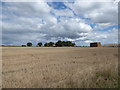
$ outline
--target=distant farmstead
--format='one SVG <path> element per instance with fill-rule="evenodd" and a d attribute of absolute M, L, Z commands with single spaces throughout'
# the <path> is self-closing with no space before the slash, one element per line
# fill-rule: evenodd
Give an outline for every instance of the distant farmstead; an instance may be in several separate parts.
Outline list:
<path fill-rule="evenodd" d="M 90 43 L 90 47 L 101 47 L 101 43 L 99 42 L 93 42 L 95 43 Z"/>

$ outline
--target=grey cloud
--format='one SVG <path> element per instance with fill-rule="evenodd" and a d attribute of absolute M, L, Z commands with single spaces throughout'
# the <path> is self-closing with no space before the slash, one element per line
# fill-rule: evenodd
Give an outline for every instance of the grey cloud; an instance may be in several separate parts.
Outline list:
<path fill-rule="evenodd" d="M 106 25 L 101 26 L 97 26 L 94 28 L 91 27 L 86 21 L 81 19 L 81 18 L 73 16 L 73 14 L 71 14 L 71 10 L 70 13 L 65 14 L 66 18 L 60 18 L 60 22 L 57 21 L 57 17 L 56 17 L 50 13 L 50 11 L 54 10 L 45 3 L 7 3 L 7 5 L 2 7 L 4 12 L 3 15 L 3 22 L 2 20 L 3 26 L 3 37 L 2 35 L 3 40 L 3 44 L 10 44 L 19 45 L 27 43 L 29 41 L 36 43 L 39 42 L 44 42 L 62 40 L 69 40 L 74 41 L 79 44 L 79 42 L 86 43 L 88 43 L 92 41 L 95 41 L 110 42 L 106 40 L 112 39 L 111 40 L 111 42 L 115 42 L 117 41 L 117 37 L 115 36 L 117 32 L 116 30 L 111 30 L 111 32 L 97 32 L 97 28 L 102 28 Z M 73 3 L 72 9 L 77 13 L 81 15 L 83 15 L 92 19 L 93 21 L 90 23 L 96 23 L 94 22 L 100 23 L 104 23 L 109 22 L 112 26 L 114 22 L 115 24 L 116 12 L 116 11 L 114 7 L 113 8 L 111 11 L 109 9 L 101 11 L 103 13 L 102 14 L 95 17 L 94 18 L 94 13 L 100 14 L 97 12 L 100 10 L 102 10 L 102 5 L 98 3 L 94 4 L 95 3 L 88 5 L 88 7 L 84 6 L 78 6 L 74 4 Z M 59 12 L 59 9 L 58 11 L 54 11 L 54 13 L 60 12 L 56 15 L 64 16 L 64 14 L 61 14 L 65 11 Z M 72 18 L 66 17 L 70 15 Z M 115 18 L 112 18 L 114 14 Z M 90 13 L 91 11 L 92 15 Z M 69 12 L 69 10 L 67 11 L 68 12 Z M 111 15 L 106 15 L 109 14 Z M 73 7 L 74 5 L 74 9 Z"/>
<path fill-rule="evenodd" d="M 77 1 L 73 4 L 66 3 L 66 5 L 72 9 L 77 15 L 82 15 L 87 18 L 89 18 L 95 23 L 109 23 L 107 22 L 117 23 L 118 11 L 117 4 L 115 4 L 112 2 L 94 2 L 96 1 L 90 2 L 80 2 L 79 4 L 79 0 L 75 0 Z"/>

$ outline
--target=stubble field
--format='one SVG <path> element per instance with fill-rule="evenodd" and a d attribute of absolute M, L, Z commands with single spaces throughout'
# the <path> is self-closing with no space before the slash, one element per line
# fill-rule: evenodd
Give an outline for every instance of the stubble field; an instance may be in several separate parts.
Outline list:
<path fill-rule="evenodd" d="M 110 88 L 117 87 L 118 75 L 118 48 L 114 47 L 3 47 L 2 50 L 2 83 L 2 87 L 5 88 Z"/>

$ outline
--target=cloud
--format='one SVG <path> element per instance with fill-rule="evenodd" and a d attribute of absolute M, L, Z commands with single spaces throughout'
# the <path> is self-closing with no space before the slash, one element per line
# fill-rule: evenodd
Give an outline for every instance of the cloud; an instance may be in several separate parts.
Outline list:
<path fill-rule="evenodd" d="M 62 16 L 73 17 L 74 15 L 72 11 L 68 9 L 62 10 L 57 11 L 59 10 L 54 10 L 54 8 L 52 12 L 57 16 Z"/>
<path fill-rule="evenodd" d="M 44 25 L 41 25 L 43 26 L 39 29 L 41 33 L 46 34 L 46 38 L 50 38 L 48 39 L 53 38 L 62 38 L 60 39 L 64 38 L 63 39 L 67 38 L 72 39 L 76 39 L 80 37 L 82 37 L 86 34 L 84 33 L 88 33 L 92 31 L 92 29 L 90 25 L 86 24 L 83 22 L 82 23 L 80 19 L 79 22 L 77 18 L 66 18 L 68 19 L 63 18 L 65 19 L 60 22 L 57 22 L 59 23 L 52 25 L 54 26 L 49 26 L 48 24 Z"/>
<path fill-rule="evenodd" d="M 102 42 L 102 44 L 111 43 L 118 43 L 118 29 L 114 28 L 112 30 L 106 31 L 95 31 L 88 35 L 87 38 L 89 39 L 90 37 L 90 41 L 91 39 L 94 43 L 95 42 L 97 41 Z"/>
<path fill-rule="evenodd" d="M 105 31 L 99 31 L 105 28 L 108 28 L 114 25 L 116 25 L 116 19 L 117 15 L 116 6 L 115 7 L 113 3 L 98 3 L 92 2 L 88 3 L 84 2 L 80 3 L 77 2 L 73 3 L 61 3 L 66 5 L 66 9 L 61 9 L 56 5 L 55 4 L 56 9 L 49 5 L 45 2 L 33 3 L 24 3 L 26 2 L 18 3 L 11 3 L 7 2 L 9 3 L 4 3 L 2 7 L 3 12 L 2 15 L 2 27 L 3 31 L 2 36 L 3 40 L 3 44 L 9 44 L 18 45 L 25 44 L 30 41 L 34 43 L 34 45 L 38 42 L 43 42 L 43 43 L 51 41 L 64 40 L 69 40 L 77 43 L 77 45 L 80 45 L 80 43 L 87 44 L 91 42 L 97 41 L 101 41 L 103 43 L 116 43 L 117 41 L 117 32 L 118 32 L 116 28 L 112 28 Z M 107 7 L 111 7 L 111 11 L 109 8 Z M 93 23 L 94 27 L 91 26 Z M 88 18 L 90 19 L 88 21 L 87 17 Z"/>
<path fill-rule="evenodd" d="M 85 18 L 89 18 L 95 23 L 111 23 L 109 22 L 113 23 L 117 23 L 118 11 L 117 5 L 115 3 L 111 2 L 96 2 L 93 0 L 93 2 L 91 1 L 90 3 L 89 0 L 86 2 L 79 2 L 79 0 L 76 0 L 73 5 L 73 3 L 66 3 L 66 7 L 67 6 L 73 10 L 77 15 L 84 16 Z M 114 0 L 110 0 L 112 1 Z"/>

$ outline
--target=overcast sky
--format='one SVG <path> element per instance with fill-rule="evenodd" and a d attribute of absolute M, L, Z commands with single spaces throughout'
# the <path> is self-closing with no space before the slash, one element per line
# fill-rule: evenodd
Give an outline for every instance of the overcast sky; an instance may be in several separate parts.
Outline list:
<path fill-rule="evenodd" d="M 1 19 L 0 23 L 2 23 L 2 36 L 3 44 L 6 45 L 20 45 L 28 43 L 26 42 L 31 42 L 35 45 L 39 42 L 45 43 L 51 41 L 55 42 L 59 40 L 67 40 L 75 42 L 78 45 L 89 45 L 90 42 L 101 42 L 102 44 L 117 43 L 118 41 L 118 7 L 114 0 L 109 0 L 112 2 L 89 2 L 89 0 L 85 2 L 81 2 L 77 0 L 73 1 L 75 2 L 2 2 L 0 6 L 1 9 L 2 7 L 2 15 L 0 14 Z"/>

